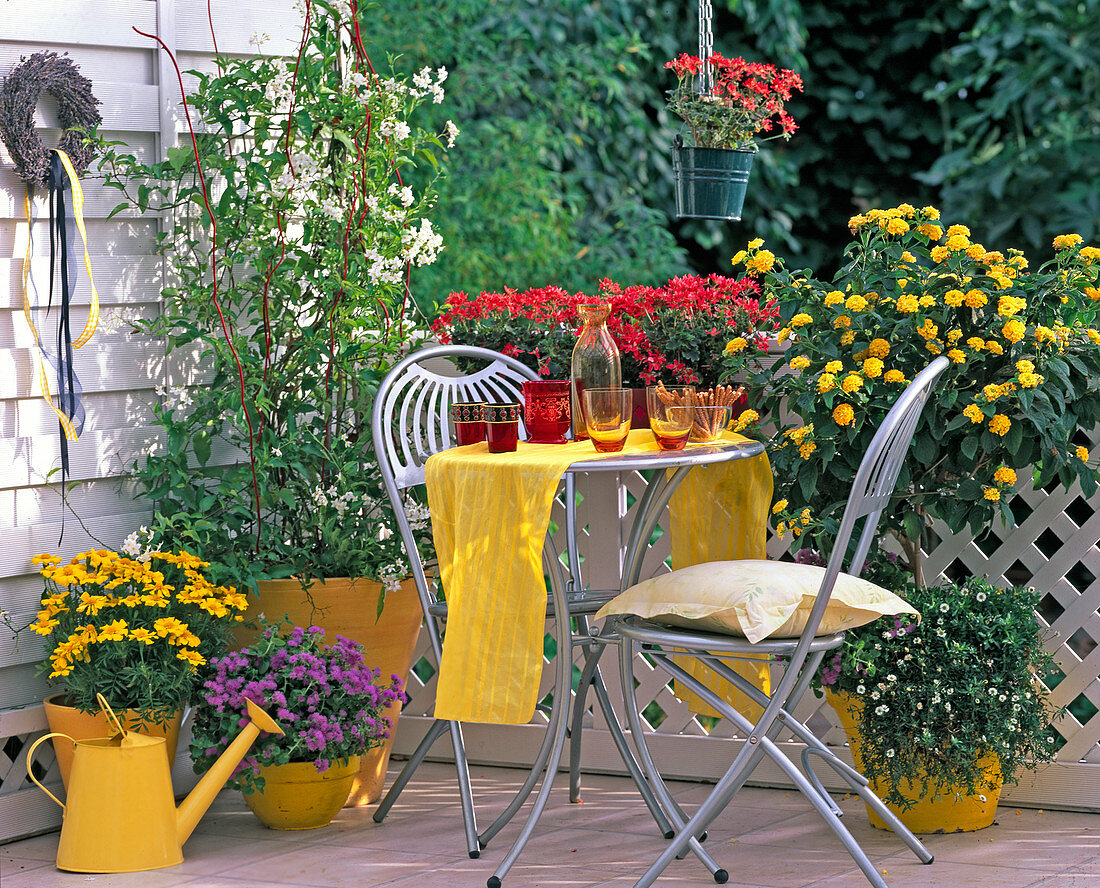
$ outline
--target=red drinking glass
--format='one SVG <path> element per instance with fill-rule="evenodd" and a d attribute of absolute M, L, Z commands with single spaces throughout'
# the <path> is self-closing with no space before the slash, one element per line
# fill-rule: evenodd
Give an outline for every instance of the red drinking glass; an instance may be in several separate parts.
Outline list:
<path fill-rule="evenodd" d="M 512 452 L 517 449 L 518 437 L 519 416 L 520 408 L 518 403 L 490 403 L 485 406 L 485 424 L 489 452 L 495 453 Z"/>
<path fill-rule="evenodd" d="M 570 429 L 570 382 L 566 380 L 532 380 L 523 382 L 524 417 L 529 443 L 561 444 L 568 443 L 565 434 Z"/>
<path fill-rule="evenodd" d="M 486 440 L 485 409 L 485 402 L 456 402 L 450 406 L 450 416 L 454 426 L 457 445 L 464 446 Z"/>

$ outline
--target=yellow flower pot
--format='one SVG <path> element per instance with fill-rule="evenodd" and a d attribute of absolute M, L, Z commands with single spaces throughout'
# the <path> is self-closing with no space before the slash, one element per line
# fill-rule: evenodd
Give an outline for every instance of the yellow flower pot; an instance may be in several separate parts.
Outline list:
<path fill-rule="evenodd" d="M 317 828 L 327 825 L 345 804 L 360 767 L 360 757 L 354 756 L 347 759 L 334 761 L 328 770 L 319 773 L 312 762 L 293 762 L 283 765 L 261 766 L 260 772 L 265 782 L 264 790 L 243 796 L 246 803 L 258 819 L 268 828 L 283 830 L 300 830 Z"/>
<path fill-rule="evenodd" d="M 75 740 L 87 740 L 108 737 L 112 732 L 108 726 L 107 715 L 101 711 L 94 714 L 85 713 L 74 707 L 65 704 L 66 694 L 58 693 L 46 698 L 43 704 L 50 731 L 67 735 Z M 140 718 L 137 710 L 116 710 L 119 718 L 126 729 L 150 737 L 163 737 L 166 741 L 166 750 L 170 770 L 175 759 L 183 713 L 178 711 L 162 725 L 149 725 L 139 728 Z M 74 753 L 72 742 L 56 740 L 52 742 L 63 785 L 67 792 Z"/>
<path fill-rule="evenodd" d="M 939 797 L 920 797 L 928 781 L 923 773 L 914 774 L 913 779 L 901 782 L 897 787 L 906 798 L 918 798 L 906 812 L 893 805 L 887 805 L 913 833 L 948 833 L 980 830 L 992 825 L 1003 783 L 999 760 L 995 755 L 986 754 L 979 762 L 983 772 L 975 794 L 966 794 L 963 786 L 945 787 Z M 856 769 L 863 772 L 859 723 L 865 701 L 849 694 L 826 689 L 826 699 L 837 713 L 848 739 Z M 881 798 L 889 792 L 891 785 L 872 780 L 870 788 Z M 868 808 L 868 814 L 872 827 L 888 830 L 884 821 Z"/>
<path fill-rule="evenodd" d="M 394 674 L 405 680 L 411 667 L 422 620 L 422 613 L 414 582 L 408 578 L 397 591 L 388 593 L 381 617 L 376 619 L 376 604 L 381 584 L 364 579 L 330 578 L 313 584 L 308 595 L 302 589 L 300 582 L 294 579 L 266 581 L 259 584 L 259 600 L 252 596 L 245 620 L 254 620 L 261 612 L 271 621 L 286 614 L 295 625 L 315 625 L 325 630 L 327 642 L 335 641 L 335 635 L 342 635 L 362 644 L 365 650 L 364 660 L 368 665 L 379 669 L 383 680 Z M 395 701 L 384 714 L 391 722 L 390 738 L 361 756 L 361 769 L 347 798 L 347 805 L 361 806 L 374 803 L 381 797 L 401 705 Z M 257 635 L 239 630 L 236 636 L 243 647 L 251 642 Z"/>

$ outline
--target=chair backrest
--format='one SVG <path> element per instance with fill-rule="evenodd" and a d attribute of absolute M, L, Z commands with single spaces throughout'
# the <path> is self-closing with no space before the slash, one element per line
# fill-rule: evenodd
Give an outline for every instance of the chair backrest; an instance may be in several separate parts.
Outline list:
<path fill-rule="evenodd" d="M 815 633 L 847 554 L 852 535 L 858 522 L 864 520 L 859 540 L 848 563 L 848 572 L 856 575 L 860 573 L 875 537 L 881 513 L 887 506 L 896 484 L 903 461 L 909 449 L 922 412 L 935 383 L 949 365 L 949 360 L 941 355 L 919 373 L 906 388 L 884 418 L 861 461 L 854 480 L 818 596 L 808 621 Z"/>
<path fill-rule="evenodd" d="M 395 365 L 381 382 L 372 411 L 372 439 L 386 493 L 391 503 L 423 606 L 427 608 L 435 602 L 418 555 L 402 492 L 425 481 L 424 464 L 429 456 L 453 445 L 448 410 L 455 401 L 520 401 L 523 381 L 539 378 L 537 374 L 515 359 L 492 350 L 470 346 L 446 345 L 426 348 L 410 354 Z M 464 366 L 474 364 L 478 369 L 463 372 L 453 370 L 456 359 Z"/>

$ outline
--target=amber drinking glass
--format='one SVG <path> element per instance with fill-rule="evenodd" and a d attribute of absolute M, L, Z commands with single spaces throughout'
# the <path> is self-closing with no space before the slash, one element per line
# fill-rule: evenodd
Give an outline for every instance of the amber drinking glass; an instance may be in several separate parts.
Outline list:
<path fill-rule="evenodd" d="M 485 406 L 484 402 L 456 402 L 450 406 L 450 416 L 455 428 L 455 436 L 457 445 L 464 446 L 486 440 L 486 429 L 484 416 Z"/>
<path fill-rule="evenodd" d="M 518 403 L 490 403 L 485 406 L 485 425 L 489 452 L 495 453 L 512 452 L 517 450 L 519 417 L 520 408 Z"/>
<path fill-rule="evenodd" d="M 646 392 L 648 414 L 650 427 L 661 450 L 680 450 L 684 448 L 692 427 L 694 412 L 694 388 L 690 386 L 670 387 L 672 388 L 649 386 Z"/>
<path fill-rule="evenodd" d="M 630 430 L 632 410 L 632 390 L 620 388 L 586 388 L 583 392 L 583 408 L 587 432 L 598 452 L 616 452 L 622 450 Z"/>
<path fill-rule="evenodd" d="M 570 398 L 571 388 L 569 380 L 532 380 L 523 382 L 524 418 L 529 443 L 567 444 L 565 433 L 570 429 Z"/>

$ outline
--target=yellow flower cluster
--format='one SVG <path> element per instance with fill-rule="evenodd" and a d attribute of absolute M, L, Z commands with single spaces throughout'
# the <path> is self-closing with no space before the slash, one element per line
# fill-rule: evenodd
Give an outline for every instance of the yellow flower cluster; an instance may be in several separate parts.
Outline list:
<path fill-rule="evenodd" d="M 993 477 L 996 484 L 1003 486 L 1012 486 L 1016 484 L 1017 478 L 1016 472 L 1012 469 L 1005 466 L 1001 466 L 995 471 Z"/>
<path fill-rule="evenodd" d="M 739 414 L 733 430 L 739 433 L 759 421 L 760 417 L 756 410 L 748 409 Z"/>
<path fill-rule="evenodd" d="M 854 411 L 851 405 L 845 403 L 841 403 L 834 408 L 832 416 L 834 421 L 839 426 L 848 426 L 854 421 Z"/>

